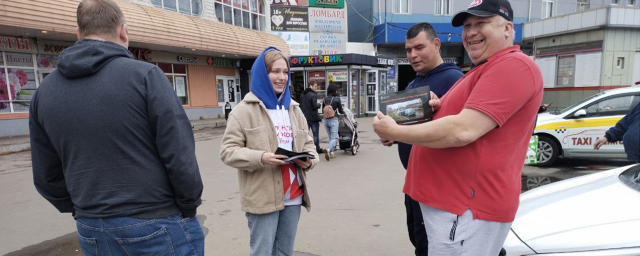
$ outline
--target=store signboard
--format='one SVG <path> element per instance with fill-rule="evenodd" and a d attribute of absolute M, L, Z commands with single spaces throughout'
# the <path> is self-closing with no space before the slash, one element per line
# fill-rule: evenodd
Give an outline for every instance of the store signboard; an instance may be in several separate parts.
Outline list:
<path fill-rule="evenodd" d="M 308 73 L 308 80 L 310 83 L 313 82 L 320 82 L 324 83 L 325 79 L 325 71 L 314 71 Z"/>
<path fill-rule="evenodd" d="M 234 68 L 239 67 L 239 61 L 237 60 L 228 59 L 224 58 L 208 57 L 206 63 L 210 66 L 225 67 L 229 67 Z"/>
<path fill-rule="evenodd" d="M 59 54 L 64 50 L 69 47 L 73 46 L 74 44 L 73 42 L 69 42 L 53 41 L 38 40 L 37 47 L 38 49 L 38 53 L 47 54 Z"/>
<path fill-rule="evenodd" d="M 344 4 L 345 0 L 309 0 L 309 6 L 312 7 L 320 7 L 339 8 L 344 8 Z"/>
<path fill-rule="evenodd" d="M 330 82 L 346 82 L 348 79 L 348 75 L 347 71 L 332 71 L 328 72 L 328 78 Z"/>
<path fill-rule="evenodd" d="M 293 32 L 275 31 L 271 32 L 284 40 L 288 45 L 292 56 L 296 56 L 309 55 L 309 32 Z"/>
<path fill-rule="evenodd" d="M 346 53 L 347 35 L 339 33 L 310 33 L 310 50 L 315 51 L 319 50 L 324 55 L 335 54 L 339 54 Z"/>
<path fill-rule="evenodd" d="M 272 5 L 271 8 L 271 31 L 309 31 L 309 22 L 308 20 L 309 16 L 308 12 L 308 8 L 303 7 L 299 7 L 279 5 Z"/>
<path fill-rule="evenodd" d="M 320 32 L 347 33 L 347 22 L 346 11 L 343 9 L 312 8 L 311 8 L 308 8 L 309 15 L 309 32 Z"/>
<path fill-rule="evenodd" d="M 0 36 L 0 50 L 8 50 L 15 51 L 30 52 L 31 50 L 30 40 L 28 39 L 12 37 Z"/>
<path fill-rule="evenodd" d="M 5 52 L 6 61 L 6 65 L 9 66 L 29 67 L 33 67 L 33 59 L 31 54 L 17 53 L 13 53 L 7 52 L 6 54 Z"/>
<path fill-rule="evenodd" d="M 197 57 L 190 57 L 178 55 L 177 57 L 177 61 L 180 63 L 194 64 L 198 63 L 198 61 Z"/>

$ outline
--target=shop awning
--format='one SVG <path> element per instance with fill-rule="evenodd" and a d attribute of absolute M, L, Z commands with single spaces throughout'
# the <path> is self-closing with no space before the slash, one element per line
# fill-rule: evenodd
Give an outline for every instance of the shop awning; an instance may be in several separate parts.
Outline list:
<path fill-rule="evenodd" d="M 115 0 L 121 8 L 125 15 L 129 29 L 129 35 L 131 43 L 177 48 L 184 50 L 221 54 L 237 55 L 237 58 L 258 56 L 266 46 L 274 46 L 282 50 L 289 56 L 289 49 L 286 43 L 277 36 L 223 23 L 168 11 L 152 7 Z M 1 0 L 0 5 L 0 25 L 5 31 L 8 26 L 14 36 L 34 37 L 50 39 L 70 38 L 75 37 L 76 21 L 76 9 L 81 0 Z M 205 7 L 202 12 L 214 12 Z M 39 31 L 47 31 L 47 34 L 43 34 Z"/>

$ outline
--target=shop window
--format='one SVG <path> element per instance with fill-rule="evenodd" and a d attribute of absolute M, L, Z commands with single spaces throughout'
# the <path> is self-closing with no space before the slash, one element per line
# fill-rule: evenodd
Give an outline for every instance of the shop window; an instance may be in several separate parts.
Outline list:
<path fill-rule="evenodd" d="M 411 6 L 411 1 L 413 0 L 393 0 L 393 4 L 392 11 L 394 14 L 410 14 Z"/>
<path fill-rule="evenodd" d="M 635 6 L 635 0 L 628 0 L 627 5 L 630 6 Z"/>
<path fill-rule="evenodd" d="M 568 56 L 558 56 L 556 87 L 569 87 L 574 86 L 575 74 L 575 55 L 570 55 Z"/>
<path fill-rule="evenodd" d="M 151 0 L 152 6 L 163 9 L 193 16 L 200 16 L 202 8 L 202 0 Z"/>
<path fill-rule="evenodd" d="M 37 88 L 37 85 L 34 58 L 32 54 L 0 52 L 0 113 L 15 113 L 28 112 L 30 101 Z"/>
<path fill-rule="evenodd" d="M 619 0 L 611 0 L 611 5 L 618 5 L 619 4 Z"/>
<path fill-rule="evenodd" d="M 326 80 L 325 71 L 308 71 L 307 76 L 308 84 L 311 84 L 315 82 L 318 84 L 318 88 L 316 92 L 317 92 L 318 100 L 321 100 L 326 94 L 326 89 L 327 85 L 326 84 Z"/>
<path fill-rule="evenodd" d="M 554 1 L 552 0 L 543 0 L 542 5 L 542 17 L 540 18 L 548 18 L 553 16 L 553 9 Z"/>
<path fill-rule="evenodd" d="M 265 26 L 265 22 L 264 5 L 263 0 L 215 0 L 215 11 L 218 21 L 237 26 L 260 31 L 264 30 Z"/>
<path fill-rule="evenodd" d="M 589 0 L 577 0 L 577 11 L 583 11 L 589 9 Z"/>
<path fill-rule="evenodd" d="M 438 15 L 451 15 L 451 4 L 452 0 L 436 0 L 435 3 L 436 5 L 435 10 L 435 14 Z"/>
<path fill-rule="evenodd" d="M 625 58 L 623 57 L 618 57 L 616 63 L 616 68 L 619 69 L 624 69 L 625 64 L 624 61 L 625 63 Z"/>
<path fill-rule="evenodd" d="M 188 105 L 189 103 L 188 87 L 186 69 L 186 65 L 179 64 L 161 63 L 157 63 L 157 65 L 165 74 L 177 96 L 182 105 Z"/>

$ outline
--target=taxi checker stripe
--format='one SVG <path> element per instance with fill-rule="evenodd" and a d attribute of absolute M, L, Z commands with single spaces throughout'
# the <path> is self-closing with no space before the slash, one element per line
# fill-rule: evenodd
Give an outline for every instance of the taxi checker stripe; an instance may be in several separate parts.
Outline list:
<path fill-rule="evenodd" d="M 612 117 L 608 118 L 601 118 L 585 120 L 565 121 L 554 122 L 537 126 L 536 125 L 535 130 L 545 129 L 548 130 L 554 130 L 570 128 L 584 128 L 593 127 L 608 126 L 610 127 L 615 125 L 622 117 Z"/>

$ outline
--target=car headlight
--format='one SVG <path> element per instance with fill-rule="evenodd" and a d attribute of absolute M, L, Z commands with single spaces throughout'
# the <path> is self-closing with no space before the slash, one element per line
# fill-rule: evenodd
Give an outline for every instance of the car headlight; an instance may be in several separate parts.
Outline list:
<path fill-rule="evenodd" d="M 531 249 L 522 241 L 517 237 L 515 232 L 514 232 L 512 228 L 509 232 L 504 244 L 503 248 L 506 250 L 507 256 L 518 256 L 531 255 L 535 255 L 535 252 Z"/>

